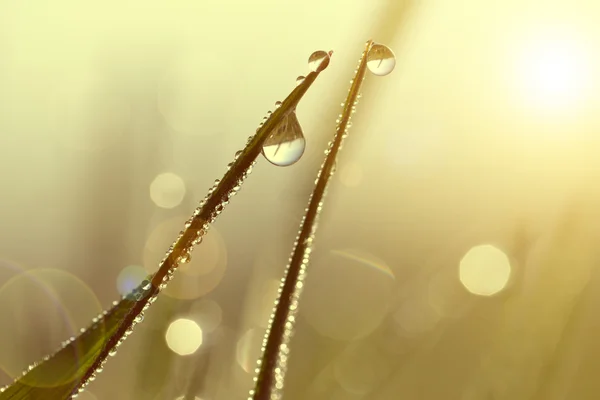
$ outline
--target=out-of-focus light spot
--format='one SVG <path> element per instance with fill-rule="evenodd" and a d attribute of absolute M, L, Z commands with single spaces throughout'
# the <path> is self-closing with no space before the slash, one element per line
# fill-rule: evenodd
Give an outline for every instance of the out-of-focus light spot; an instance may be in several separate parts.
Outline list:
<path fill-rule="evenodd" d="M 253 373 L 257 366 L 257 362 L 261 354 L 261 347 L 265 331 L 262 329 L 249 329 L 239 340 L 236 347 L 236 358 L 238 363 L 246 373 Z"/>
<path fill-rule="evenodd" d="M 508 258 L 502 251 L 491 245 L 482 245 L 471 248 L 460 262 L 459 273 L 460 280 L 467 290 L 473 294 L 485 296 L 490 296 L 499 292 L 505 287 L 509 280 L 511 272 L 511 266 Z"/>
<path fill-rule="evenodd" d="M 183 318 L 173 321 L 168 328 L 165 337 L 168 347 L 174 352 L 180 355 L 189 355 L 195 353 L 202 344 L 203 340 L 203 332 L 199 325 L 195 321 L 188 319 Z"/>
<path fill-rule="evenodd" d="M 0 288 L 0 321 L 4 321 L 0 330 L 0 368 L 13 378 L 18 377 L 32 361 L 37 361 L 56 350 L 55 345 L 67 338 L 77 336 L 82 328 L 87 327 L 91 318 L 100 314 L 102 309 L 96 296 L 86 284 L 75 276 L 63 270 L 45 269 L 33 269 L 13 277 Z M 22 377 L 26 384 L 35 387 L 54 387 L 67 383 L 70 377 L 44 376 L 37 375 Z M 40 342 L 40 336 L 45 339 Z M 105 329 L 102 326 L 96 329 Z"/>
<path fill-rule="evenodd" d="M 215 331 L 220 325 L 222 321 L 222 310 L 218 303 L 212 300 L 201 300 L 193 305 L 190 312 L 199 323 L 202 328 L 203 332 L 208 333 Z"/>
<path fill-rule="evenodd" d="M 185 184 L 181 177 L 172 173 L 163 173 L 158 175 L 157 175 L 150 185 L 150 195 L 151 199 L 158 207 L 170 209 L 178 206 L 182 201 L 186 192 Z"/>
<path fill-rule="evenodd" d="M 315 267 L 309 275 L 305 287 L 305 292 L 300 313 L 315 330 L 324 336 L 341 340 L 354 340 L 368 335 L 380 325 L 386 315 L 393 295 L 395 283 L 394 275 L 384 262 L 367 253 L 356 250 L 332 251 L 321 259 L 315 260 Z"/>
<path fill-rule="evenodd" d="M 422 334 L 431 330 L 436 326 L 440 319 L 440 316 L 430 303 L 427 296 L 415 296 L 404 301 L 393 315 L 393 318 L 401 332 L 406 336 L 410 336 Z"/>
<path fill-rule="evenodd" d="M 362 181 L 363 175 L 363 171 L 360 165 L 354 162 L 350 162 L 341 166 L 339 173 L 339 178 L 342 183 L 346 186 L 351 187 L 355 187 L 359 185 Z"/>
<path fill-rule="evenodd" d="M 124 268 L 119 274 L 117 278 L 117 286 L 118 292 L 122 295 L 126 295 L 132 291 L 145 279 L 148 274 L 146 270 L 143 267 L 135 265 L 131 265 Z"/>
<path fill-rule="evenodd" d="M 163 292 L 166 296 L 182 299 L 195 299 L 208 293 L 215 289 L 223 278 L 227 264 L 227 255 L 225 243 L 219 231 L 212 225 L 200 245 L 197 245 L 192 253 L 190 262 L 179 266 L 177 272 L 168 286 Z M 181 215 L 163 221 L 154 228 L 147 239 L 143 254 L 144 266 L 149 274 L 158 271 L 159 263 L 164 257 L 166 251 L 183 228 L 185 223 L 189 216 Z"/>
<path fill-rule="evenodd" d="M 520 85 L 525 96 L 537 107 L 566 107 L 579 100 L 590 77 L 587 52 L 583 45 L 583 41 L 569 36 L 567 33 L 558 33 L 545 32 L 542 37 L 527 42 L 518 66 L 520 78 Z"/>

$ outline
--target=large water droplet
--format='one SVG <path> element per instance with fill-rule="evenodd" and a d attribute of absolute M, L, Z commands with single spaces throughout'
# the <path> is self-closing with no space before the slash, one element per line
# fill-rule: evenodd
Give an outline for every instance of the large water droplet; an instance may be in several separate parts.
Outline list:
<path fill-rule="evenodd" d="M 262 152 L 264 157 L 273 164 L 279 166 L 288 166 L 293 164 L 299 160 L 304 152 L 306 143 L 303 133 L 295 112 L 293 110 L 283 118 L 281 122 L 273 131 L 263 144 Z"/>
<path fill-rule="evenodd" d="M 367 55 L 367 68 L 374 74 L 380 76 L 384 76 L 392 72 L 396 64 L 395 56 L 392 50 L 388 47 L 384 45 L 380 44 L 374 44 L 369 51 Z"/>
<path fill-rule="evenodd" d="M 308 61 L 309 69 L 314 72 L 320 72 L 324 70 L 328 65 L 330 60 L 330 56 L 332 52 L 328 53 L 324 51 L 320 50 L 311 54 Z"/>

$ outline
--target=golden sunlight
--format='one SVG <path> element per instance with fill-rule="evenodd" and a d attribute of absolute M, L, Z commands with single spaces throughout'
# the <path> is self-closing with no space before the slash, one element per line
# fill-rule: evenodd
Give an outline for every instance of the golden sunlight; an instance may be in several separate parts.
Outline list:
<path fill-rule="evenodd" d="M 522 89 L 524 98 L 535 108 L 551 109 L 572 107 L 585 97 L 586 84 L 589 80 L 589 62 L 588 57 L 589 49 L 586 49 L 584 41 L 567 32 L 545 32 L 539 36 L 523 42 L 525 43 L 518 61 L 517 71 L 520 80 L 519 85 Z"/>
<path fill-rule="evenodd" d="M 172 351 L 180 355 L 189 355 L 195 353 L 202 344 L 202 330 L 196 322 L 189 319 L 182 319 L 184 318 L 173 321 L 169 326 L 165 336 L 167 344 Z"/>
<path fill-rule="evenodd" d="M 502 251 L 495 247 L 490 245 L 480 245 L 470 249 L 460 262 L 459 273 L 459 277 L 461 282 L 468 291 L 474 294 L 484 296 L 491 296 L 501 291 L 509 281 L 511 270 L 509 259 Z"/>

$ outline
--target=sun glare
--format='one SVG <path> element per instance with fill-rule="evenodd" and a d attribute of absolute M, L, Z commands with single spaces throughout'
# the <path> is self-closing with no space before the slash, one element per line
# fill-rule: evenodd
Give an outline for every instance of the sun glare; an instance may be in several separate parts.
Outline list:
<path fill-rule="evenodd" d="M 585 89 L 589 79 L 587 53 L 583 41 L 565 34 L 557 35 L 547 34 L 540 37 L 526 41 L 519 62 L 518 71 L 521 81 L 519 85 L 522 89 L 524 97 L 535 107 L 549 108 L 553 109 L 571 107 L 582 100 L 585 94 Z"/>

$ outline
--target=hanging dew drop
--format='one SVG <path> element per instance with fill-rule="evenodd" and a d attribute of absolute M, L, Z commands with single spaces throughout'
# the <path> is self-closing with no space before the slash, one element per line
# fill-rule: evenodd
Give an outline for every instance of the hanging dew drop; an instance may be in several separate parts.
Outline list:
<path fill-rule="evenodd" d="M 316 51 L 310 55 L 308 62 L 309 69 L 314 72 L 320 72 L 324 70 L 328 66 L 332 52 L 332 50 L 328 53 L 324 51 L 320 50 Z"/>
<path fill-rule="evenodd" d="M 305 79 L 305 77 L 303 76 L 298 76 L 296 79 L 296 86 L 299 86 Z"/>
<path fill-rule="evenodd" d="M 306 143 L 302 130 L 294 110 L 284 117 L 280 124 L 275 128 L 273 132 L 264 143 L 262 151 L 264 157 L 273 164 L 279 166 L 288 166 L 293 164 L 299 160 L 303 154 L 305 149 Z"/>
<path fill-rule="evenodd" d="M 367 55 L 367 67 L 369 71 L 378 76 L 384 76 L 392 72 L 396 65 L 396 61 L 395 56 L 392 50 L 388 47 L 384 45 L 380 44 L 374 44 L 369 51 Z"/>

